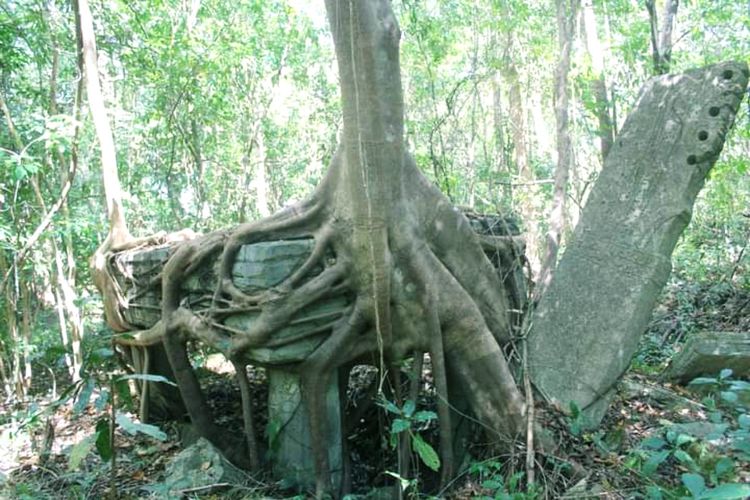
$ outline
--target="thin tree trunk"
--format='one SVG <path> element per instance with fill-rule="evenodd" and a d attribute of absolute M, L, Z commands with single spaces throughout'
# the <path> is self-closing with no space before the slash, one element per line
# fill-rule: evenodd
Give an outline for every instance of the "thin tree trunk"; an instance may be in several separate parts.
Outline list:
<path fill-rule="evenodd" d="M 6 281 L 5 292 L 6 317 L 8 334 L 11 365 L 10 370 L 11 383 L 17 399 L 22 401 L 25 397 L 25 392 L 22 380 L 21 368 L 20 341 L 17 320 L 17 297 L 16 293 L 17 287 L 17 279 L 13 263 L 7 262 L 4 251 L 0 251 L 0 267 L 4 272 L 8 270 L 12 272 L 12 280 Z"/>
<path fill-rule="evenodd" d="M 583 20 L 585 32 L 586 48 L 591 60 L 591 64 L 594 78 L 591 83 L 592 91 L 595 100 L 596 114 L 598 122 L 598 133 L 600 141 L 601 157 L 602 163 L 608 154 L 614 140 L 612 121 L 610 116 L 607 85 L 604 70 L 604 53 L 598 36 L 596 18 L 592 0 L 583 0 Z"/>
<path fill-rule="evenodd" d="M 536 201 L 538 197 L 538 186 L 533 182 L 535 178 L 528 157 L 528 144 L 526 114 L 518 72 L 514 63 L 510 62 L 506 70 L 505 78 L 509 84 L 509 113 L 512 139 L 513 143 L 513 157 L 519 181 L 524 187 L 516 191 L 519 195 L 518 199 L 521 215 L 525 225 L 526 235 L 526 254 L 533 277 L 537 276 L 541 268 L 539 241 L 540 235 L 536 205 Z"/>
<path fill-rule="evenodd" d="M 73 4 L 76 16 L 76 20 L 79 42 L 83 63 L 89 107 L 100 147 L 103 179 L 107 211 L 110 225 L 108 239 L 109 245 L 117 246 L 131 239 L 127 226 L 124 208 L 122 204 L 122 190 L 118 174 L 115 148 L 113 136 L 99 80 L 96 43 L 92 15 L 89 7 L 88 0 L 74 0 Z"/>
<path fill-rule="evenodd" d="M 33 376 L 31 362 L 31 346 L 32 340 L 31 317 L 31 303 L 29 285 L 27 281 L 21 281 L 22 318 L 21 329 L 23 340 L 23 365 L 24 367 L 22 379 L 24 390 L 27 394 L 31 386 Z"/>
<path fill-rule="evenodd" d="M 554 98 L 555 104 L 556 132 L 558 159 L 556 168 L 552 210 L 550 216 L 543 267 L 535 294 L 539 296 L 547 286 L 556 263 L 558 252 L 565 223 L 565 211 L 567 186 L 572 160 L 572 149 L 569 126 L 569 106 L 570 92 L 568 78 L 569 74 L 578 0 L 556 0 L 556 15 L 558 30 L 558 41 L 559 59 L 555 74 Z"/>
<path fill-rule="evenodd" d="M 255 162 L 255 177 L 254 181 L 256 192 L 256 207 L 261 217 L 267 217 L 271 213 L 268 196 L 268 184 L 266 172 L 266 153 L 264 133 L 262 129 L 257 131 L 256 135 Z"/>
<path fill-rule="evenodd" d="M 672 39 L 675 21 L 679 4 L 679 0 L 665 0 L 662 16 L 662 22 L 660 27 L 654 0 L 646 0 L 645 4 L 649 15 L 652 52 L 653 65 L 654 73 L 658 75 L 668 73 L 670 69 L 672 48 Z"/>

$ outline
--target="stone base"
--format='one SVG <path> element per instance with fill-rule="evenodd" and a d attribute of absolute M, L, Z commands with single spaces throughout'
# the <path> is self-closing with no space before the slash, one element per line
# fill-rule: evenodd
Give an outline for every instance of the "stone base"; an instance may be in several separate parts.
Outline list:
<path fill-rule="evenodd" d="M 315 472 L 308 415 L 301 394 L 301 387 L 299 375 L 285 371 L 268 369 L 267 373 L 269 382 L 268 418 L 269 452 L 274 476 L 289 482 L 291 486 L 304 490 L 315 489 Z M 331 479 L 335 491 L 340 490 L 343 466 L 342 455 L 342 427 L 339 395 L 338 378 L 334 373 L 325 395 L 326 407 L 328 458 L 332 472 Z"/>

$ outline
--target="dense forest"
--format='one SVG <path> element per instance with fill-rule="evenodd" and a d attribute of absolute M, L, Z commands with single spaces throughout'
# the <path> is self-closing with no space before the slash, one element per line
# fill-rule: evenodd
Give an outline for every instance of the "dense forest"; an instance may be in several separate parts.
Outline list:
<path fill-rule="evenodd" d="M 362 56 L 344 62 L 341 47 L 358 42 L 359 31 L 339 27 L 355 17 L 367 28 L 364 2 L 284 0 L 56 1 L 6 0 L 0 7 L 0 375 L 0 496 L 13 498 L 186 497 L 269 498 L 329 494 L 327 481 L 353 498 L 747 498 L 750 493 L 750 103 L 743 100 L 692 209 L 692 217 L 671 255 L 671 272 L 623 378 L 594 425 L 574 402 L 534 399 L 527 370 L 525 331 L 583 214 L 585 206 L 629 116 L 646 97 L 651 79 L 729 61 L 747 62 L 750 51 L 750 3 L 733 0 L 491 0 L 407 0 L 370 2 L 391 7 L 401 42 L 385 62 L 387 89 L 357 78 Z M 264 370 L 226 355 L 209 331 L 190 343 L 189 359 L 217 423 L 246 435 L 251 472 L 235 468 L 210 449 L 187 466 L 178 458 L 201 434 L 239 465 L 197 421 L 193 403 L 168 416 L 143 401 L 174 386 L 171 374 L 152 374 L 157 361 L 135 355 L 142 337 L 123 334 L 135 321 L 113 312 L 107 297 L 129 295 L 115 279 L 102 284 L 101 270 L 117 261 L 112 253 L 189 240 L 199 242 L 185 251 L 216 259 L 216 280 L 232 276 L 231 245 L 256 243 L 242 227 L 270 234 L 269 240 L 299 241 L 301 236 L 274 225 L 279 217 L 322 197 L 332 206 L 304 236 L 333 243 L 311 251 L 325 263 L 319 275 L 307 277 L 318 262 L 307 262 L 290 277 L 306 307 L 320 288 L 353 290 L 352 325 L 361 300 L 374 327 L 374 362 L 360 363 L 362 353 L 354 349 L 342 391 L 339 438 L 317 437 L 315 409 L 310 415 L 314 461 L 308 475 L 286 477 L 278 464 L 283 431 L 272 417 L 276 379 Z M 426 314 L 425 329 L 443 330 L 447 350 L 462 342 L 483 349 L 476 337 L 452 337 L 442 310 L 459 317 L 476 304 L 493 336 L 498 337 L 480 298 L 464 308 L 442 279 L 393 234 L 432 249 L 427 217 L 395 214 L 372 220 L 371 191 L 365 190 L 366 206 L 358 204 L 347 164 L 366 161 L 339 144 L 375 144 L 382 157 L 390 155 L 390 137 L 362 140 L 360 111 L 349 111 L 361 92 L 379 96 L 384 120 L 403 136 L 395 153 L 412 159 L 422 185 L 405 191 L 378 176 L 385 192 L 372 194 L 386 215 L 403 201 L 437 218 L 452 204 L 477 227 L 502 223 L 501 236 L 482 237 L 483 248 L 509 241 L 521 251 L 507 310 L 519 334 L 496 348 L 513 387 L 501 394 L 518 394 L 524 436 L 510 446 L 494 446 L 483 427 L 515 426 L 444 396 L 457 366 L 471 365 L 471 353 L 444 368 L 441 343 L 412 342 L 398 356 L 382 345 L 412 325 L 393 312 L 393 332 L 380 324 L 400 298 L 398 276 L 418 275 L 416 307 L 402 316 Z M 729 351 L 702 370 L 680 373 L 679 356 L 710 340 L 709 349 Z M 394 251 L 381 263 L 395 266 L 390 280 L 376 271 L 378 237 L 370 220 L 398 229 L 384 238 Z M 314 449 L 330 439 L 344 441 L 343 478 Z M 466 289 L 484 284 L 483 269 L 447 263 L 455 278 Z M 240 292 L 219 287 L 210 302 L 257 307 Z M 161 338 L 184 399 L 188 392 L 166 332 Z M 446 432 L 453 411 L 474 422 L 469 431 Z M 440 259 L 473 258 L 472 246 L 461 241 Z M 466 391 L 480 394 L 487 381 L 469 373 Z M 323 364 L 302 363 L 303 393 L 306 375 L 323 373 Z M 251 402 L 259 412 L 254 429 L 246 414 Z M 383 282 L 394 292 L 382 299 L 376 291 Z M 495 413 L 513 421 L 513 405 Z M 650 158 L 640 158 L 639 170 L 651 170 Z M 262 308 L 280 298 L 259 298 Z M 189 273 L 169 278 L 188 283 Z"/>

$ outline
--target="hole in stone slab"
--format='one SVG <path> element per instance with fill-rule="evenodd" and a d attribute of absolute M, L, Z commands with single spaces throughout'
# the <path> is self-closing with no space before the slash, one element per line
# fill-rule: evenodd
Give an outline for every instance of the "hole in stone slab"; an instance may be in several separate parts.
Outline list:
<path fill-rule="evenodd" d="M 698 135 L 698 139 L 702 141 L 705 141 L 708 137 L 708 132 L 706 131 L 699 131 Z"/>
<path fill-rule="evenodd" d="M 734 75 L 732 70 L 725 70 L 722 74 L 722 76 L 723 78 L 728 80 L 733 78 Z"/>
<path fill-rule="evenodd" d="M 709 109 L 709 115 L 713 117 L 714 117 L 718 116 L 720 111 L 719 107 L 714 106 Z"/>
<path fill-rule="evenodd" d="M 695 165 L 697 162 L 697 157 L 694 155 L 689 155 L 687 159 L 687 163 L 690 165 Z"/>

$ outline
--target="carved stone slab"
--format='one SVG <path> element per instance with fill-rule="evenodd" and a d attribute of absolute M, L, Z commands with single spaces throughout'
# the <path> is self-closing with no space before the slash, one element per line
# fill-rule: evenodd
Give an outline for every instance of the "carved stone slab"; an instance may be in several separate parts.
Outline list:
<path fill-rule="evenodd" d="M 548 289 L 535 310 L 529 345 L 529 361 L 533 383 L 544 396 L 566 408 L 573 402 L 587 414 L 592 423 L 597 424 L 606 410 L 613 388 L 628 366 L 646 327 L 659 293 L 667 281 L 671 268 L 670 258 L 677 240 L 689 221 L 695 199 L 722 148 L 748 83 L 748 70 L 746 64 L 729 62 L 679 74 L 654 78 L 643 87 L 634 110 L 627 119 L 606 161 Z"/>

